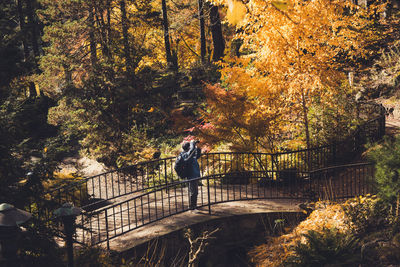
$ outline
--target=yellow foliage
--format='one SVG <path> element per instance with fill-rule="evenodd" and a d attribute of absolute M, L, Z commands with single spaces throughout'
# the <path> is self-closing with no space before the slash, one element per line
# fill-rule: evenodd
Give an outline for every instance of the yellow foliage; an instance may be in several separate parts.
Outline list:
<path fill-rule="evenodd" d="M 372 33 L 369 29 L 373 22 L 365 9 L 361 9 L 347 1 L 335 0 L 316 0 L 312 1 L 294 0 L 281 1 L 263 0 L 255 0 L 246 2 L 247 15 L 236 26 L 240 30 L 236 37 L 244 42 L 241 48 L 243 56 L 231 59 L 222 64 L 221 74 L 224 83 L 223 87 L 228 94 L 240 96 L 231 101 L 232 110 L 228 110 L 230 100 L 226 98 L 226 110 L 212 104 L 208 119 L 217 127 L 227 128 L 228 120 L 220 122 L 210 117 L 229 117 L 226 115 L 235 115 L 237 120 L 231 120 L 230 127 L 236 127 L 250 131 L 253 124 L 258 125 L 261 121 L 263 133 L 271 140 L 281 137 L 289 128 L 294 136 L 299 135 L 301 131 L 309 134 L 309 123 L 307 116 L 309 108 L 317 98 L 321 105 L 332 103 L 332 96 L 337 93 L 337 89 L 347 77 L 342 70 L 346 66 L 340 62 L 349 62 L 355 58 L 365 57 L 368 52 L 365 48 L 371 40 Z M 213 95 L 210 100 L 216 102 Z M 239 135 L 243 136 L 243 132 L 238 131 Z"/>
<path fill-rule="evenodd" d="M 83 180 L 84 178 L 73 173 L 59 172 L 54 172 L 53 178 L 42 182 L 45 191 L 49 191 L 56 188 L 73 183 L 75 183 Z M 68 196 L 66 193 L 62 193 L 62 195 L 65 199 L 64 198 L 64 202 L 69 202 L 73 200 L 74 204 L 81 206 L 89 197 L 86 187 L 86 184 L 77 185 L 73 191 L 70 187 L 70 192 L 68 192 Z M 55 197 L 47 194 L 44 196 L 48 199 Z"/>
<path fill-rule="evenodd" d="M 117 160 L 117 164 L 120 166 L 124 166 L 139 163 L 137 162 L 148 161 L 154 159 L 154 156 L 158 151 L 159 153 L 158 149 L 151 147 L 143 147 L 139 149 L 134 153 L 121 156 L 120 155 L 118 159 Z"/>
<path fill-rule="evenodd" d="M 226 17 L 230 24 L 231 23 L 232 25 L 236 25 L 243 20 L 246 14 L 246 7 L 241 1 L 235 0 L 226 0 L 228 7 L 228 9 Z"/>
<path fill-rule="evenodd" d="M 273 1 L 272 4 L 277 8 L 281 10 L 287 10 L 288 6 L 288 2 L 286 1 Z"/>
<path fill-rule="evenodd" d="M 349 210 L 356 207 L 358 212 L 360 213 L 359 216 L 364 216 L 367 220 L 379 201 L 377 197 L 373 195 L 366 195 L 351 199 L 342 204 L 326 202 L 322 201 L 315 203 L 315 210 L 310 214 L 308 218 L 303 221 L 289 233 L 278 237 L 271 238 L 267 243 L 255 248 L 249 253 L 254 263 L 258 266 L 269 266 L 267 267 L 281 266 L 286 259 L 294 253 L 292 249 L 298 242 L 305 242 L 306 240 L 303 235 L 308 233 L 311 230 L 322 233 L 324 229 L 336 229 L 339 233 L 346 234 L 352 234 L 356 230 L 352 216 Z"/>
<path fill-rule="evenodd" d="M 43 183 L 43 187 L 46 189 L 49 189 L 58 187 L 67 183 L 75 182 L 84 179 L 74 173 L 58 172 L 54 172 L 53 177 L 53 179 L 44 181 Z"/>
<path fill-rule="evenodd" d="M 298 241 L 305 242 L 304 234 L 311 230 L 322 232 L 324 228 L 327 229 L 335 228 L 341 233 L 350 233 L 351 229 L 348 219 L 341 204 L 337 204 L 326 202 L 317 202 L 315 205 L 315 209 L 306 220 L 302 221 L 292 232 L 275 238 L 271 238 L 268 243 L 257 247 L 250 252 L 250 256 L 252 257 L 252 261 L 258 266 L 269 266 L 267 267 L 281 266 L 282 262 L 293 253 L 291 248 L 295 246 Z"/>

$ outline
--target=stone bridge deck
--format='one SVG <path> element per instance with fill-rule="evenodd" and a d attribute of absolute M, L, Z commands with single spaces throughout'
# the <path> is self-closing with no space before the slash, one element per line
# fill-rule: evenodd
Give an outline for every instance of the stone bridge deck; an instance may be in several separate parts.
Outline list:
<path fill-rule="evenodd" d="M 220 217 L 251 213 L 262 213 L 274 211 L 297 211 L 300 200 L 293 200 L 297 198 L 304 198 L 305 189 L 295 192 L 294 188 L 290 190 L 286 187 L 274 185 L 261 187 L 256 184 L 239 185 L 221 184 L 215 184 L 208 187 L 204 184 L 199 186 L 198 204 L 201 208 L 195 213 L 187 211 L 189 204 L 187 187 L 181 186 L 173 187 L 168 190 L 162 190 L 130 194 L 106 202 L 106 207 L 89 211 L 78 217 L 77 222 L 90 231 L 77 229 L 77 240 L 86 244 L 102 242 L 110 239 L 109 248 L 115 250 L 119 248 L 124 248 L 124 240 L 130 240 L 133 246 L 152 238 L 187 226 L 194 223 Z M 209 207 L 210 203 L 211 214 L 209 214 Z"/>
<path fill-rule="evenodd" d="M 169 217 L 163 219 L 155 223 L 150 224 L 123 235 L 117 238 L 110 240 L 109 247 L 112 251 L 122 252 L 154 239 L 193 225 L 199 223 L 215 219 L 220 218 L 238 215 L 275 212 L 300 212 L 298 205 L 302 202 L 298 200 L 291 200 L 261 200 L 241 201 L 217 204 L 213 206 L 211 216 L 208 212 L 208 208 L 201 208 L 195 213 L 188 211 Z M 105 243 L 101 245 L 106 248 L 108 244 Z"/>

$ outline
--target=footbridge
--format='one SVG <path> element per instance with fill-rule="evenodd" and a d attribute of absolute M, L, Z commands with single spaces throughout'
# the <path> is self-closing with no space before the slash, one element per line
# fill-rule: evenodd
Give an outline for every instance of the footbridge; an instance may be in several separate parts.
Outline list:
<path fill-rule="evenodd" d="M 203 214 L 213 214 L 218 212 L 219 205 L 225 203 L 238 203 L 242 201 L 260 201 L 267 202 L 293 200 L 295 204 L 301 201 L 322 199 L 339 200 L 373 192 L 368 181 L 373 175 L 373 165 L 369 163 L 358 163 L 350 164 L 362 150 L 366 141 L 376 141 L 382 138 L 385 133 L 385 114 L 379 107 L 376 117 L 363 123 L 343 141 L 310 149 L 306 149 L 276 153 L 226 152 L 205 154 L 199 160 L 202 176 L 197 178 L 199 185 L 198 206 Z M 114 170 L 81 180 L 49 191 L 47 195 L 59 205 L 66 202 L 71 202 L 80 207 L 85 211 L 76 219 L 78 227 L 75 241 L 84 245 L 94 245 L 101 244 L 110 249 L 113 240 L 117 240 L 146 226 L 164 223 L 166 219 L 189 211 L 188 181 L 179 179 L 173 168 L 175 158 L 165 158 L 146 162 Z"/>

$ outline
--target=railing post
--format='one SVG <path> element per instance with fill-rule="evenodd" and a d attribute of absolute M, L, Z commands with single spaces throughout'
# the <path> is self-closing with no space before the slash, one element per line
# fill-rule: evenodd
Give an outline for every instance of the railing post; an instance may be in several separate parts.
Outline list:
<path fill-rule="evenodd" d="M 207 187 L 208 203 L 208 207 L 209 215 L 211 215 L 211 209 L 210 194 L 210 189 L 209 180 L 209 176 L 207 176 Z"/>
<path fill-rule="evenodd" d="M 309 195 L 309 199 L 310 201 L 314 201 L 315 197 L 314 195 L 313 197 L 313 190 L 312 185 L 314 178 L 314 172 L 310 171 L 308 171 L 309 178 L 308 191 Z"/>
<path fill-rule="evenodd" d="M 308 147 L 307 148 L 306 152 L 307 154 L 307 165 L 308 171 L 311 171 L 313 169 L 312 166 L 312 160 L 311 162 L 312 157 L 311 153 L 312 149 Z"/>
<path fill-rule="evenodd" d="M 385 129 L 386 119 L 385 114 L 384 112 L 381 116 L 380 120 L 378 121 L 380 122 L 379 139 L 381 139 L 385 134 Z"/>
<path fill-rule="evenodd" d="M 167 174 L 167 163 L 165 159 L 164 161 L 164 172 L 165 180 L 165 184 L 168 185 Z"/>
<path fill-rule="evenodd" d="M 333 199 L 331 200 L 336 201 L 337 199 L 337 197 L 339 197 L 335 191 L 335 186 L 336 182 L 339 178 L 338 172 L 336 167 L 333 170 L 333 174 L 330 178 L 329 184 L 330 188 L 330 192 Z"/>
<path fill-rule="evenodd" d="M 359 152 L 360 142 L 360 131 L 361 131 L 359 126 L 358 125 L 354 136 L 354 151 L 353 153 L 355 154 Z M 352 156 L 354 156 L 353 154 Z"/>
<path fill-rule="evenodd" d="M 106 232 L 107 246 L 107 250 L 110 250 L 109 242 L 109 238 L 108 225 L 108 213 L 106 208 L 105 211 L 105 222 Z"/>
<path fill-rule="evenodd" d="M 332 148 L 332 159 L 335 164 L 337 163 L 336 161 L 336 157 L 337 143 L 335 143 L 337 142 L 333 143 Z"/>

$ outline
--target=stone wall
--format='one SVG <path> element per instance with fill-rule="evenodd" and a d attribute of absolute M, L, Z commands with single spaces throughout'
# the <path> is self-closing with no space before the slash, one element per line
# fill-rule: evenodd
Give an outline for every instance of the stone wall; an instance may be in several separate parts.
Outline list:
<path fill-rule="evenodd" d="M 204 252 L 200 257 L 199 266 L 245 266 L 248 264 L 247 251 L 256 245 L 266 242 L 268 236 L 276 235 L 280 234 L 281 227 L 289 227 L 296 226 L 299 222 L 305 218 L 304 214 L 296 212 L 251 214 L 220 218 L 197 224 L 190 226 L 192 232 L 194 237 L 198 237 L 205 230 L 211 231 L 219 227 L 219 231 L 214 234 L 215 238 L 210 241 Z M 181 229 L 128 250 L 118 254 L 127 261 L 131 261 L 149 266 L 187 266 L 189 247 L 189 243 L 187 239 L 184 235 L 186 229 Z"/>

